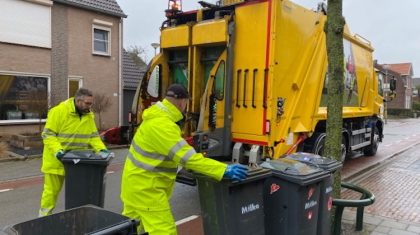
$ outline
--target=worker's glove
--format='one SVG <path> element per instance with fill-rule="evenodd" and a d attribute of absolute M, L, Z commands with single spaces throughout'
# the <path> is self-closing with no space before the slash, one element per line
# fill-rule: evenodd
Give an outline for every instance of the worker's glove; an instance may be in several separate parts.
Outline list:
<path fill-rule="evenodd" d="M 228 165 L 224 174 L 224 178 L 225 177 L 234 181 L 240 181 L 245 179 L 248 175 L 248 169 L 247 167 L 240 164 L 230 164 L 232 165 Z"/>
<path fill-rule="evenodd" d="M 56 158 L 60 160 L 65 154 L 65 151 L 61 149 L 62 150 L 60 150 L 55 154 Z"/>
<path fill-rule="evenodd" d="M 98 153 L 101 158 L 106 158 L 111 154 L 112 154 L 110 151 L 106 149 L 103 149 L 98 152 L 100 153 Z M 114 155 L 110 156 L 112 157 Z"/>

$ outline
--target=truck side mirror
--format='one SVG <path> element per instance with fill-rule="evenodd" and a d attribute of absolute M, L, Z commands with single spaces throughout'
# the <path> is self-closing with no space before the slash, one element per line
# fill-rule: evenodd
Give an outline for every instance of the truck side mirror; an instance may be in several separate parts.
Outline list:
<path fill-rule="evenodd" d="M 396 80 L 397 79 L 393 78 L 391 79 L 389 85 L 390 83 L 390 90 L 392 91 L 396 90 Z"/>

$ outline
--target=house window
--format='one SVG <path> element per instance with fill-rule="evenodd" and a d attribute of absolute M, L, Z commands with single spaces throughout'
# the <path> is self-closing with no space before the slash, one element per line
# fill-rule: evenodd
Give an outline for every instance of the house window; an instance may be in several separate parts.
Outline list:
<path fill-rule="evenodd" d="M 35 76 L 11 75 L 0 74 L 0 122 L 6 122 L 10 120 L 15 120 L 42 119 L 46 119 L 48 108 L 48 77 Z"/>
<path fill-rule="evenodd" d="M 69 81 L 68 88 L 69 88 L 68 93 L 68 97 L 74 97 L 75 94 L 77 90 L 81 87 L 82 87 L 82 81 L 81 77 L 69 77 Z"/>
<path fill-rule="evenodd" d="M 103 27 L 99 26 L 93 26 L 93 52 L 94 54 L 105 55 L 110 55 L 110 36 L 111 32 L 110 28 Z"/>

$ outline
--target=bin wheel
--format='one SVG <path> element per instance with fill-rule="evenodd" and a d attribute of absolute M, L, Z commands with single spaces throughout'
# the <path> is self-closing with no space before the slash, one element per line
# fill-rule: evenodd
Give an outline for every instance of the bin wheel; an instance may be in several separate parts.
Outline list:
<path fill-rule="evenodd" d="M 323 156 L 324 152 L 325 141 L 326 139 L 326 134 L 324 133 L 317 133 L 315 137 L 314 145 L 313 146 L 312 153 L 322 156 Z M 342 138 L 341 151 L 341 162 L 344 162 L 347 155 L 347 148 L 346 143 L 344 135 Z"/>
<path fill-rule="evenodd" d="M 365 156 L 373 156 L 376 154 L 379 144 L 379 131 L 376 125 L 374 126 L 374 130 L 371 134 L 371 144 L 367 146 L 363 149 L 363 152 Z"/>

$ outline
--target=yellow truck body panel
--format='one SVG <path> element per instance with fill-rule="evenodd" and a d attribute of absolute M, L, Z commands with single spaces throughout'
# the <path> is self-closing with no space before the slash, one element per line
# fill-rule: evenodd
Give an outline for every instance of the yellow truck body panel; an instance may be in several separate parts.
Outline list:
<path fill-rule="evenodd" d="M 217 8 L 205 8 L 195 11 L 176 14 L 170 18 L 161 30 L 161 52 L 152 61 L 137 93 L 133 106 L 134 115 L 139 121 L 142 110 L 157 100 L 164 98 L 166 88 L 172 83 L 180 83 L 189 89 L 192 97 L 189 104 L 187 122 L 183 128 L 185 136 L 196 139 L 197 150 L 202 151 L 213 157 L 223 157 L 240 154 L 248 154 L 252 157 L 265 158 L 277 158 L 294 151 L 306 151 L 322 154 L 322 148 L 325 137 L 328 71 L 326 44 L 326 36 L 324 30 L 326 15 L 321 12 L 314 12 L 289 1 L 260 0 L 262 1 L 225 1 Z M 344 51 L 343 98 L 343 151 L 361 150 L 368 154 L 374 154 L 382 135 L 383 124 L 381 119 L 383 107 L 382 89 L 378 89 L 379 83 L 374 68 L 372 56 L 373 48 L 367 40 L 357 35 L 352 35 L 346 25 L 343 40 Z M 158 78 L 151 76 L 152 71 L 158 71 Z"/>

